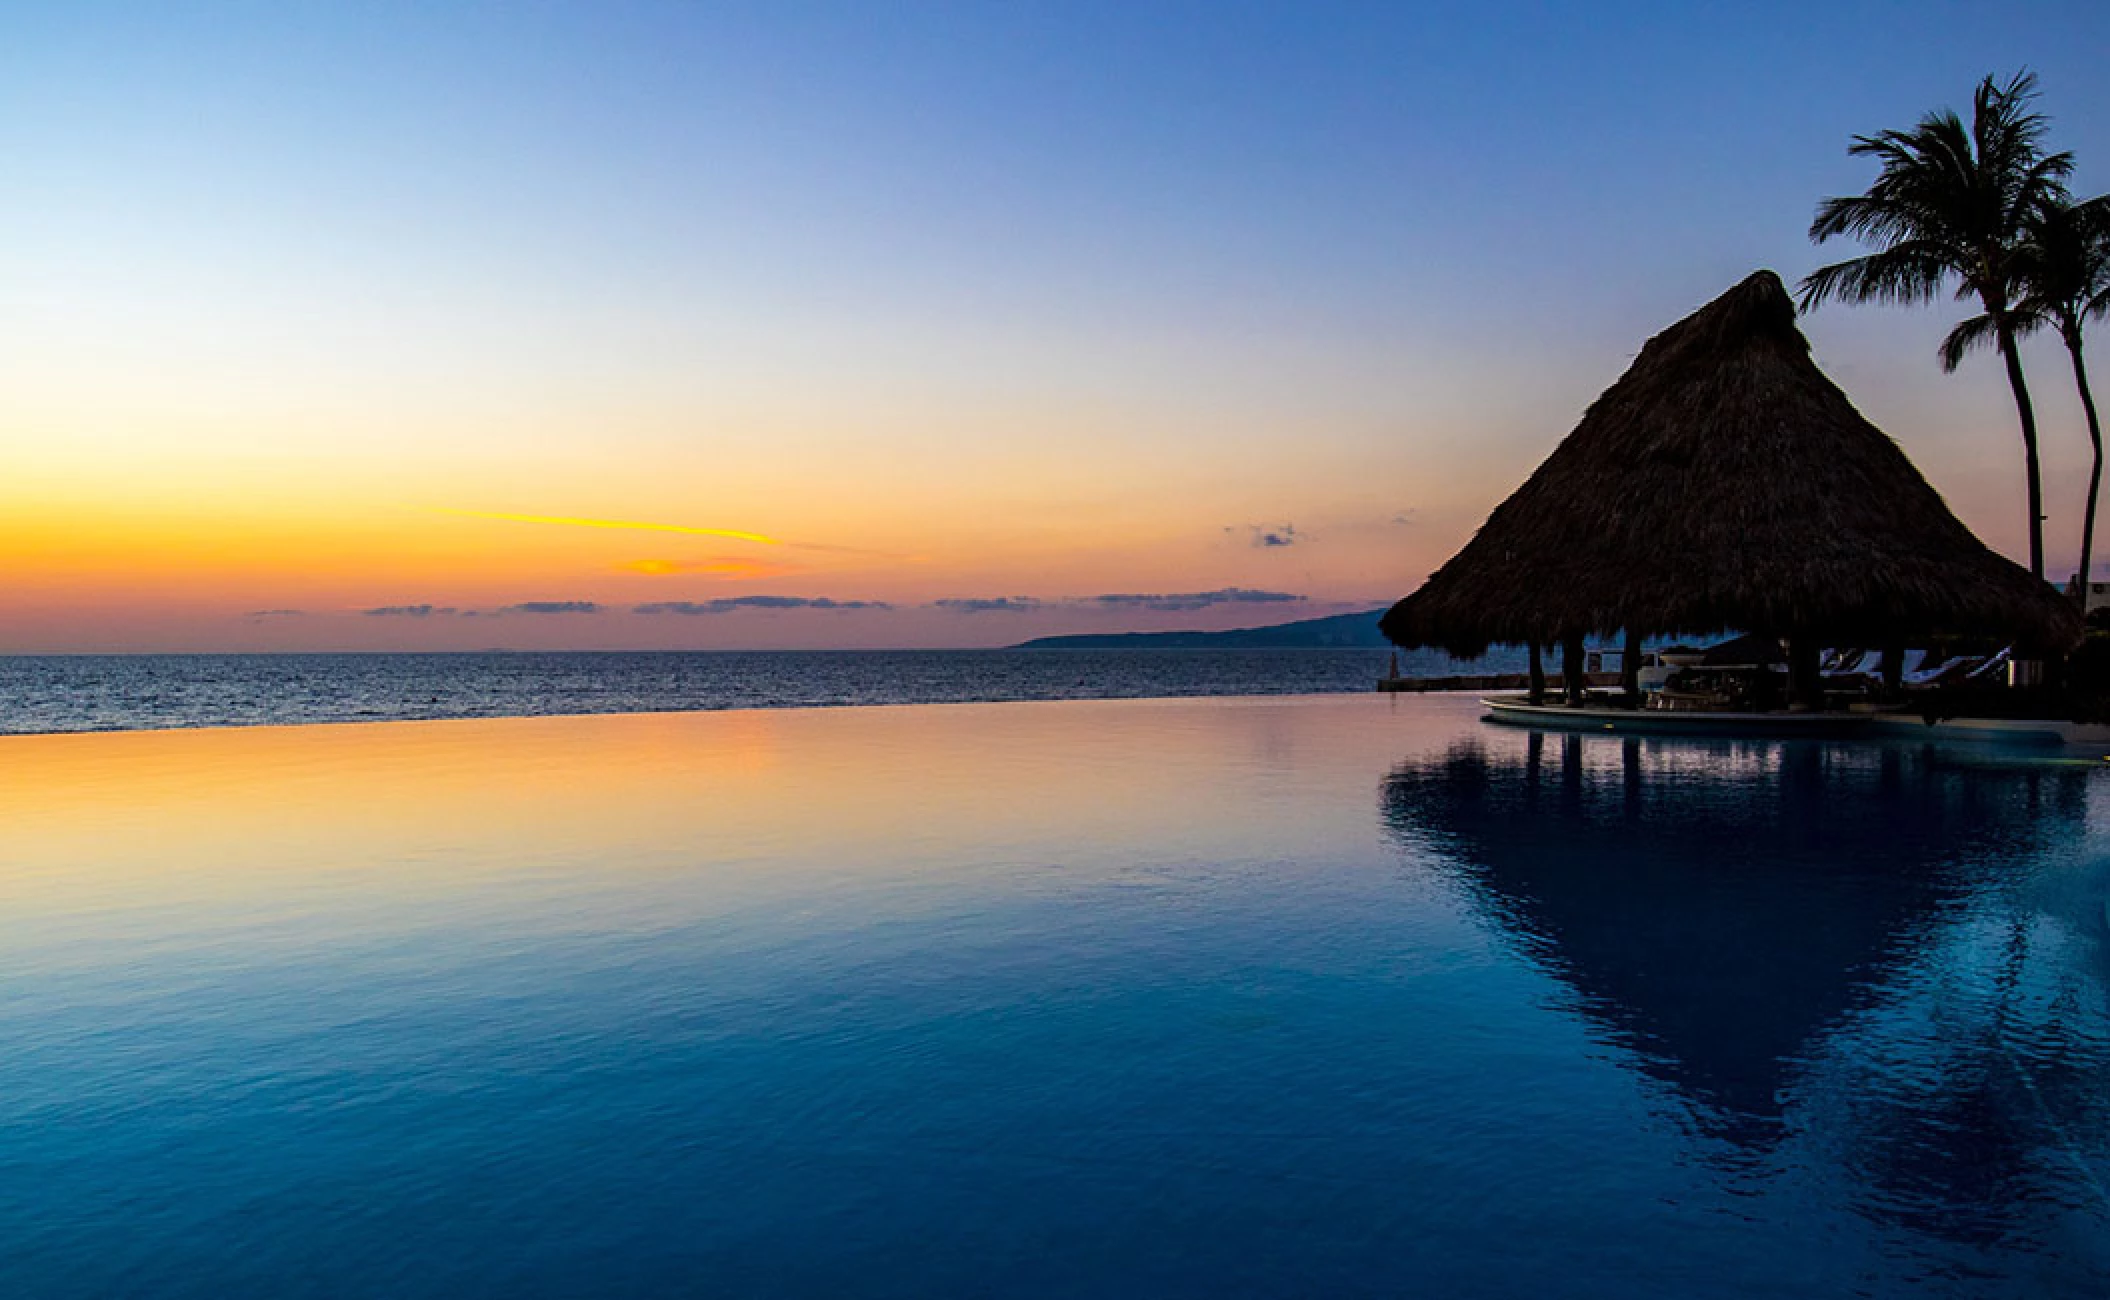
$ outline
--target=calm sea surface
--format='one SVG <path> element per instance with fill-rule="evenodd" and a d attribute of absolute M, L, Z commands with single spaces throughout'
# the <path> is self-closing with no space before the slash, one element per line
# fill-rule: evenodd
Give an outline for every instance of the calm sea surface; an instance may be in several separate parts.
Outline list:
<path fill-rule="evenodd" d="M 55 656 L 0 657 L 0 734 L 268 724 L 916 703 L 1370 691 L 1389 664 L 1385 650 L 1295 650 L 927 651 Z M 1401 653 L 1402 671 L 1414 675 L 1510 671 L 1519 656 L 1497 654 L 1464 669 L 1438 652 Z"/>
<path fill-rule="evenodd" d="M 0 760 L 0 1294 L 27 1296 L 789 1296 L 2098 1297 L 2110 1291 L 2110 763 L 1899 743 L 1721 742 L 1545 735 L 1482 724 L 1469 699 L 1356 695 L 728 712 L 5 737 Z"/>

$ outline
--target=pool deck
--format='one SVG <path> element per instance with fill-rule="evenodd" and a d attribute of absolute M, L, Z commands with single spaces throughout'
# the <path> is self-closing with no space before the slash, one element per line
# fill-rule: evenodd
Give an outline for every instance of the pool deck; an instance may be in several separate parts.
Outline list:
<path fill-rule="evenodd" d="M 1481 698 L 1489 720 L 1505 724 L 1624 734 L 1777 737 L 1794 735 L 1987 742 L 2005 744 L 2093 746 L 2110 745 L 2110 725 L 2045 720 L 1957 718 L 1930 724 L 1908 713 L 1764 712 L 1636 710 L 1592 705 L 1532 704 L 1520 695 L 1492 695 Z"/>
<path fill-rule="evenodd" d="M 1492 695 L 1481 698 L 1490 720 L 1506 724 L 1576 730 L 1653 735 L 1762 736 L 1864 734 L 1877 719 L 1870 714 L 1641 710 L 1591 705 L 1531 704 L 1524 696 Z"/>

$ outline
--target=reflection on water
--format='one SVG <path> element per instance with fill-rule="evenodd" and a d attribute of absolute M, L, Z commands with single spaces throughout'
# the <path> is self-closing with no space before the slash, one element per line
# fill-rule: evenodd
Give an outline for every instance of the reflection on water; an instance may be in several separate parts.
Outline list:
<path fill-rule="evenodd" d="M 1470 700 L 1357 696 L 805 710 L 0 738 L 0 1295 L 781 1296 L 1432 1295 L 1681 1300 L 1698 1294 L 2025 1297 L 2110 1294 L 2105 972 L 2100 771 L 1903 749 L 1565 740 L 1482 726 Z"/>
<path fill-rule="evenodd" d="M 1573 992 L 1573 1006 L 1635 1071 L 1667 1087 L 1700 1131 L 1724 1142 L 1719 1163 L 1758 1179 L 1848 1179 L 1857 1211 L 1962 1245 L 2050 1251 L 2091 1241 L 2110 1202 L 2110 1057 L 2103 904 L 2110 876 L 2086 843 L 2091 772 L 2083 763 L 1929 748 L 1481 732 L 1394 769 L 1383 784 L 1382 815 L 1391 832 L 1441 866 L 1506 940 Z M 2080 1253 L 2101 1259 L 2099 1239 Z"/>

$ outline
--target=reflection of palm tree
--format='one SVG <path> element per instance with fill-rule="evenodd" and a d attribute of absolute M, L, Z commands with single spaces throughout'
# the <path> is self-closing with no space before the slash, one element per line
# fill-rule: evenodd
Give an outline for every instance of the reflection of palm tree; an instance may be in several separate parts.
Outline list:
<path fill-rule="evenodd" d="M 2003 359 L 2019 415 L 2025 451 L 2032 574 L 2043 578 L 2042 505 L 2036 420 L 2016 347 L 2021 280 L 2020 253 L 2028 220 L 2041 206 L 2064 199 L 2063 179 L 2072 171 L 2071 154 L 2043 152 L 2044 117 L 2027 110 L 2036 93 L 2034 75 L 2021 72 L 2002 87 L 1987 77 L 1976 90 L 1972 123 L 1967 127 L 1952 110 L 1928 114 L 1911 130 L 1856 137 L 1848 152 L 1877 159 L 1882 170 L 1865 194 L 1824 199 L 1809 232 L 1817 243 L 1846 234 L 1880 246 L 1876 252 L 1818 269 L 1803 280 L 1800 292 L 1805 309 L 1835 297 L 1850 302 L 1918 303 L 1933 300 L 1950 280 L 1957 280 L 1959 297 L 1977 297 Z"/>
<path fill-rule="evenodd" d="M 1884 1069 L 1882 1088 L 1849 1077 L 1844 1086 L 1857 1137 L 1845 1153 L 1888 1217 L 1944 1239 L 1991 1246 L 2050 1201 L 2069 1203 L 2093 1218 L 2110 1209 L 2110 1194 L 2086 1147 L 2110 1129 L 2110 1107 L 2099 1084 L 2110 1062 L 2097 1015 L 2080 1013 L 2079 991 L 2091 980 L 2068 965 L 2033 963 L 2032 934 L 2041 922 L 2030 909 L 2018 909 L 2010 918 L 1987 973 L 1961 951 L 1942 964 L 1931 998 L 1936 1014 L 1913 1047 L 1913 1069 Z M 1855 1061 L 1849 1073 L 1873 1073 L 1867 1061 Z"/>

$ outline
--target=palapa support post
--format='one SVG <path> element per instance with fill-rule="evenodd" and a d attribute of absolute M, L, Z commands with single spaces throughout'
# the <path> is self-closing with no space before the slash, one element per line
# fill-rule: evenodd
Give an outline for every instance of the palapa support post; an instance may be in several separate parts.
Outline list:
<path fill-rule="evenodd" d="M 1585 654 L 1584 633 L 1572 631 L 1563 638 L 1562 668 L 1563 684 L 1566 703 L 1571 706 L 1582 706 L 1586 701 Z"/>
<path fill-rule="evenodd" d="M 1814 639 L 1806 635 L 1788 637 L 1787 644 L 1790 704 L 1791 710 L 1801 712 L 1821 711 L 1824 706 L 1822 677 L 1819 668 L 1819 649 Z"/>
<path fill-rule="evenodd" d="M 1881 692 L 1885 699 L 1896 699 L 1902 692 L 1903 660 L 1906 649 L 1901 638 L 1892 637 L 1884 641 L 1879 650 L 1881 657 Z"/>
<path fill-rule="evenodd" d="M 1533 705 L 1540 705 L 1544 703 L 1546 688 L 1546 678 L 1541 645 L 1536 641 L 1532 641 L 1528 648 L 1528 702 Z"/>
<path fill-rule="evenodd" d="M 1639 709 L 1642 703 L 1639 676 L 1643 637 L 1637 629 L 1630 627 L 1626 630 L 1621 665 L 1621 687 L 1628 708 Z"/>

